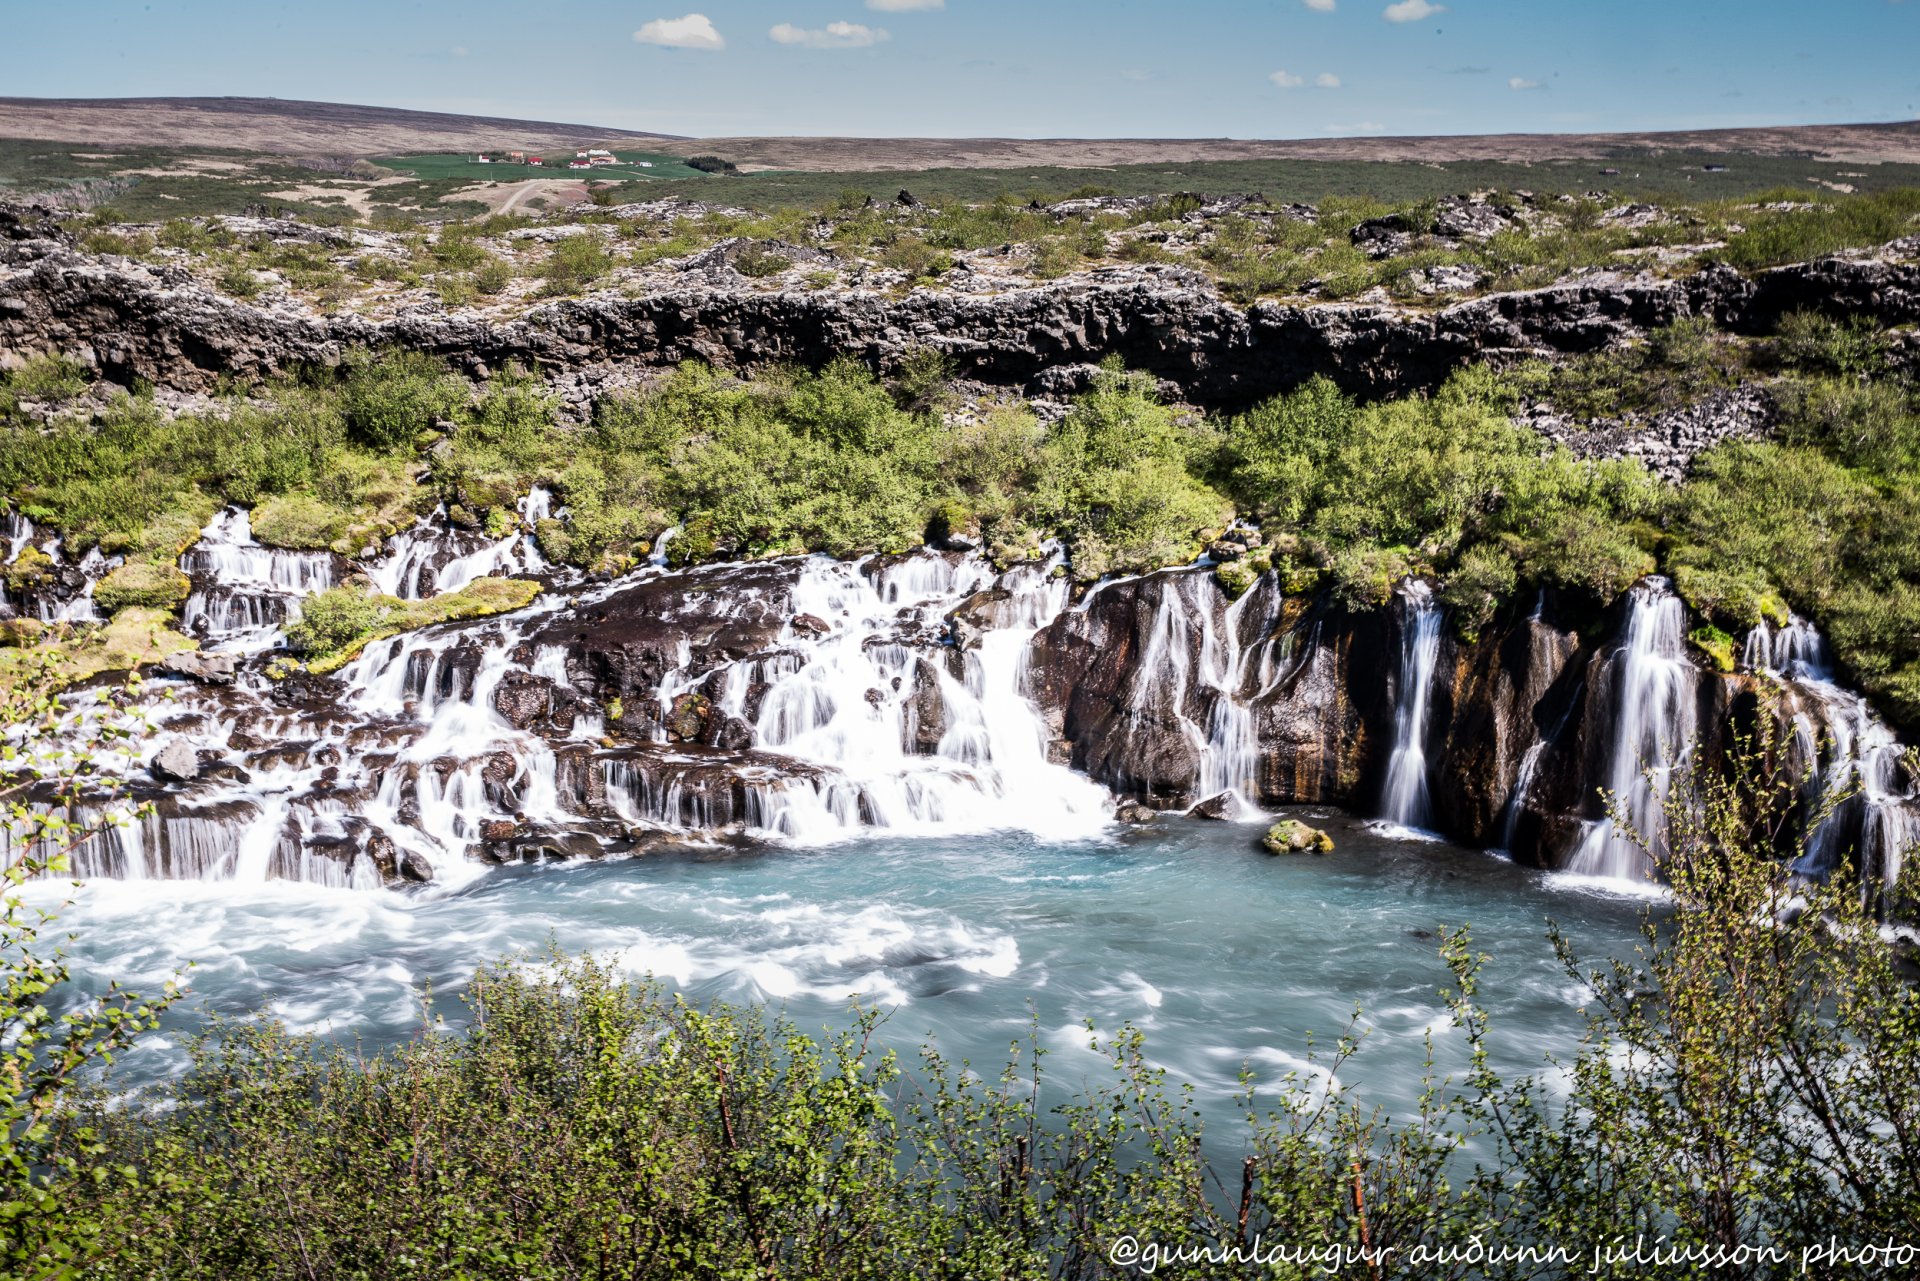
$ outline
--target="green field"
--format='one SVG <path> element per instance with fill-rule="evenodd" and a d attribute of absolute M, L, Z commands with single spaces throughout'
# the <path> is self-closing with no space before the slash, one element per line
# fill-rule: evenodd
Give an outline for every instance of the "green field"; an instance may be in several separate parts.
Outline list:
<path fill-rule="evenodd" d="M 602 180 L 656 181 L 666 179 L 703 179 L 706 175 L 686 165 L 681 157 L 651 152 L 618 151 L 613 154 L 626 164 L 604 167 L 588 172 L 568 169 L 567 164 L 575 158 L 573 147 L 549 152 L 528 152 L 542 155 L 547 164 L 537 167 L 501 161 L 504 152 L 486 152 L 497 159 L 492 164 L 478 164 L 471 153 L 437 153 L 376 158 L 375 164 L 426 181 L 453 179 L 476 181 L 510 181 L 546 177 L 591 177 Z M 638 162 L 648 162 L 652 167 L 641 167 Z"/>

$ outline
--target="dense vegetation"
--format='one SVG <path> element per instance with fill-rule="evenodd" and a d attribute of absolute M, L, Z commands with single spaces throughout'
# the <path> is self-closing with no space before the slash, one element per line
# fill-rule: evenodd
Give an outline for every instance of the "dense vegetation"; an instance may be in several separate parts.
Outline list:
<path fill-rule="evenodd" d="M 1709 657 L 1725 662 L 1727 638 L 1793 609 L 1820 622 L 1856 681 L 1903 724 L 1920 724 L 1920 555 L 1910 534 L 1920 516 L 1920 389 L 1889 366 L 1886 334 L 1800 313 L 1765 342 L 1736 342 L 1696 320 L 1677 322 L 1636 349 L 1498 372 L 1470 367 L 1433 394 L 1361 406 L 1321 379 L 1233 418 L 1211 420 L 1161 403 L 1148 380 L 1113 368 L 1049 423 L 1016 400 L 974 406 L 950 424 L 943 368 L 928 354 L 885 383 L 851 360 L 744 381 L 692 364 L 648 388 L 601 397 L 587 422 L 569 424 L 541 380 L 509 371 L 477 387 L 415 354 L 368 358 L 229 399 L 211 414 L 169 416 L 143 395 L 111 394 L 87 417 L 56 413 L 45 427 L 19 401 L 61 403 L 87 386 L 78 366 L 43 358 L 0 381 L 0 493 L 79 552 L 93 545 L 127 560 L 100 588 L 106 606 L 174 610 L 187 592 L 172 563 L 219 504 L 251 505 L 256 536 L 270 544 L 357 554 L 443 503 L 452 522 L 501 536 L 517 523 L 516 503 L 535 483 L 553 486 L 566 511 L 535 531 L 549 557 L 601 573 L 636 565 L 663 528 L 681 528 L 667 550 L 674 563 L 817 550 L 839 555 L 904 550 L 930 538 L 965 538 L 1004 562 L 1033 555 L 1046 538 L 1064 539 L 1081 580 L 1190 560 L 1235 512 L 1262 522 L 1267 544 L 1221 577 L 1232 591 L 1270 565 L 1296 593 L 1325 588 L 1353 609 L 1378 604 L 1406 573 L 1437 576 L 1458 628 L 1471 637 L 1509 604 L 1549 587 L 1594 612 L 1643 573 L 1668 572 L 1697 611 Z M 1777 440 L 1722 444 L 1679 486 L 1661 483 L 1636 462 L 1584 463 L 1512 421 L 1522 399 L 1544 400 L 1580 418 L 1634 421 L 1741 382 L 1765 386 L 1781 419 Z M 17 588 L 44 568 L 34 552 L 8 568 Z"/>
<path fill-rule="evenodd" d="M 1465 927 L 1447 930 L 1434 976 L 1452 1016 L 1416 1107 L 1393 1117 L 1324 1082 L 1367 1063 L 1364 1032 L 1352 1028 L 1269 1095 L 1246 1095 L 1246 1126 L 1209 1134 L 1130 1028 L 1106 1044 L 1112 1076 L 1070 1094 L 1050 1078 L 1032 1038 L 991 1081 L 927 1048 L 911 1070 L 884 1046 L 872 1015 L 824 1042 L 757 1008 L 697 1007 L 588 958 L 502 962 L 474 979 L 462 1028 L 427 1024 L 413 1040 L 380 1054 L 317 1042 L 257 1019 L 211 1023 L 186 1076 L 123 1098 L 88 1088 L 86 1070 L 144 1035 L 159 1008 L 117 992 L 102 1006 L 72 1005 L 67 969 L 18 900 L 6 900 L 0 1007 L 9 1071 L 0 1081 L 0 1270 L 9 1277 L 198 1278 L 953 1277 L 1646 1277 L 1635 1237 L 1693 1255 L 1663 1276 L 1886 1276 L 1878 1255 L 1847 1263 L 1827 1252 L 1903 1242 L 1920 1202 L 1920 998 L 1854 885 L 1795 888 L 1778 877 L 1778 836 L 1804 792 L 1764 725 L 1724 772 L 1691 775 L 1675 792 L 1666 870 L 1675 901 L 1647 914 L 1640 955 L 1597 967 L 1560 943 L 1567 979 L 1591 992 L 1589 1032 L 1567 1062 L 1511 1079 L 1488 1066 L 1501 1035 L 1475 1001 L 1480 962 Z M 1260 1241 L 1265 1267 L 1226 1261 Z M 59 850 L 86 833 L 44 832 Z"/>

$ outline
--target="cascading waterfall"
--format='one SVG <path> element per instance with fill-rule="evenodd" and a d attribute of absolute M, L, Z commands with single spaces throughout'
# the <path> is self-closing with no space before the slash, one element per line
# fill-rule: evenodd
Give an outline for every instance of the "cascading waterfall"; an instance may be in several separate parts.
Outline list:
<path fill-rule="evenodd" d="M 1763 623 L 1747 634 L 1741 666 L 1779 679 L 1803 698 L 1794 718 L 1797 752 L 1810 766 L 1806 797 L 1811 812 L 1832 808 L 1828 818 L 1807 834 L 1806 849 L 1793 868 L 1804 875 L 1824 877 L 1838 868 L 1846 856 L 1849 836 L 1855 839 L 1863 872 L 1890 885 L 1896 880 L 1906 855 L 1920 842 L 1920 799 L 1902 774 L 1903 747 L 1861 696 L 1837 685 L 1825 641 L 1811 623 L 1795 616 L 1782 628 Z"/>
<path fill-rule="evenodd" d="M 1607 657 L 1605 706 L 1610 712 L 1611 747 L 1604 786 L 1610 802 L 1630 822 L 1633 834 L 1647 843 L 1656 859 L 1664 853 L 1666 804 L 1675 770 L 1682 767 L 1695 737 L 1695 669 L 1686 656 L 1686 606 L 1664 578 L 1650 577 L 1630 589 L 1626 638 Z M 1647 852 L 1609 816 L 1590 821 L 1566 868 L 1579 875 L 1642 881 L 1654 878 Z"/>
<path fill-rule="evenodd" d="M 452 526 L 444 503 L 414 527 L 389 539 L 385 556 L 364 569 L 381 593 L 403 599 L 417 599 L 457 591 L 479 577 L 542 573 L 549 567 L 536 542 L 535 531 L 538 523 L 552 515 L 551 493 L 537 486 L 517 503 L 518 521 L 514 529 L 498 538 Z"/>
<path fill-rule="evenodd" d="M 1015 828 L 1055 835 L 1087 835 L 1104 825 L 1111 810 L 1104 790 L 1046 759 L 1043 722 L 1022 689 L 1025 645 L 1065 603 L 1065 584 L 1045 569 L 1017 569 L 1000 580 L 1009 597 L 977 649 L 963 654 L 962 676 L 901 640 L 900 632 L 924 626 L 992 579 L 983 562 L 970 558 L 956 563 L 929 555 L 892 565 L 870 578 L 859 567 L 816 558 L 808 563 L 792 593 L 796 620 L 808 619 L 806 634 L 790 623 L 779 642 L 797 656 L 758 674 L 772 678 L 754 727 L 757 746 L 819 767 L 811 805 L 798 785 L 765 799 L 777 829 L 801 840 L 832 838 L 860 825 L 921 832 Z M 944 731 L 929 755 L 910 750 L 904 732 L 910 705 L 926 684 L 933 686 Z"/>
<path fill-rule="evenodd" d="M 1033 634 L 1065 607 L 1069 583 L 1052 561 L 997 574 L 979 557 L 922 553 L 863 564 L 819 558 L 671 573 L 655 567 L 497 619 L 448 624 L 375 641 L 322 685 L 288 699 L 249 657 L 230 686 L 166 678 L 172 711 L 148 752 L 187 742 L 186 780 L 159 792 L 152 816 L 107 829 L 74 870 L 90 877 L 305 881 L 354 888 L 406 880 L 454 887 L 519 846 L 591 854 L 667 833 L 702 838 L 737 830 L 818 843 L 874 827 L 924 834 L 1020 829 L 1059 839 L 1097 835 L 1112 818 L 1106 790 L 1049 759 L 1047 728 L 1026 690 L 1026 652 Z M 202 598 L 192 612 L 203 633 L 249 656 L 275 643 L 301 597 L 339 577 L 334 557 L 260 547 L 240 510 L 222 512 L 183 559 Z M 630 590 L 664 592 L 669 617 L 692 610 L 646 700 L 629 697 L 628 723 L 652 729 L 608 739 L 609 713 L 581 683 L 567 618 L 589 616 Z M 667 727 L 681 696 L 698 694 L 727 727 L 727 747 L 670 736 Z M 772 612 L 782 618 L 748 654 L 707 649 L 703 630 Z M 945 638 L 944 615 L 991 586 L 992 623 L 964 650 Z M 514 719 L 502 711 L 530 681 L 555 721 Z M 488 555 L 531 558 L 525 531 L 494 544 Z M 405 535 L 383 571 L 408 575 Z M 521 508 L 529 530 L 546 512 L 539 494 Z M 283 609 L 234 603 L 281 598 Z"/>
<path fill-rule="evenodd" d="M 193 585 L 181 618 L 185 630 L 221 648 L 245 649 L 265 647 L 277 639 L 278 629 L 298 618 L 299 599 L 335 586 L 334 556 L 326 552 L 296 551 L 263 546 L 254 539 L 247 511 L 232 506 L 215 515 L 202 532 L 201 539 L 184 553 L 178 563 Z"/>
<path fill-rule="evenodd" d="M 1206 572 L 1178 568 L 1153 575 L 1158 589 L 1154 614 L 1148 626 L 1130 696 L 1131 713 L 1142 720 L 1171 720 L 1192 745 L 1197 764 L 1191 792 L 1198 803 L 1230 796 L 1229 812 L 1251 818 L 1260 814 L 1255 804 L 1258 751 L 1251 710 L 1243 696 L 1251 651 L 1240 643 L 1242 618 L 1255 594 L 1250 591 L 1222 609 L 1222 595 Z M 1262 676 L 1268 674 L 1270 657 L 1263 645 L 1257 665 Z M 1203 708 L 1197 716 L 1189 704 L 1197 699 Z"/>
<path fill-rule="evenodd" d="M 1381 813 L 1384 822 L 1408 830 L 1424 830 L 1432 821 L 1426 754 L 1426 741 L 1431 688 L 1439 650 L 1443 612 L 1433 597 L 1431 586 L 1420 580 L 1409 580 L 1402 589 L 1403 617 L 1400 669 L 1395 710 L 1395 739 L 1386 774 Z"/>

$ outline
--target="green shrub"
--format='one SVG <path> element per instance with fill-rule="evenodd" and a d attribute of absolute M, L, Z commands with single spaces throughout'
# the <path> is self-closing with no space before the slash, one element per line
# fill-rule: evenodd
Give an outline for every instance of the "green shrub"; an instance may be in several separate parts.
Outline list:
<path fill-rule="evenodd" d="M 612 256 L 596 234 L 589 232 L 565 237 L 554 244 L 539 267 L 539 273 L 545 282 L 544 291 L 551 294 L 575 293 L 603 278 L 613 269 L 614 263 Z"/>
<path fill-rule="evenodd" d="M 1883 330 L 1867 317 L 1853 316 L 1842 322 L 1816 312 L 1796 311 L 1783 316 L 1771 343 L 1774 354 L 1783 366 L 1803 372 L 1857 378 L 1883 373 L 1886 365 L 1887 338 Z"/>
<path fill-rule="evenodd" d="M 512 281 L 513 271 L 510 264 L 498 258 L 489 257 L 486 261 L 473 270 L 471 278 L 474 287 L 481 295 L 494 296 L 505 291 Z"/>
<path fill-rule="evenodd" d="M 251 299 L 263 292 L 265 284 L 253 268 L 245 262 L 235 261 L 223 267 L 216 280 L 217 287 L 236 298 Z"/>
<path fill-rule="evenodd" d="M 421 353 L 401 351 L 378 357 L 361 353 L 351 357 L 342 369 L 339 403 L 347 434 L 355 441 L 375 450 L 393 450 L 412 445 L 434 420 L 451 416 L 465 400 L 465 385 L 447 374 L 438 362 Z"/>
<path fill-rule="evenodd" d="M 1743 218 L 1744 229 L 1730 237 L 1718 256 L 1737 267 L 1756 268 L 1807 260 L 1846 249 L 1876 246 L 1913 233 L 1916 215 L 1920 215 L 1920 189 L 1898 188 L 1835 200 L 1817 197 L 1810 207 L 1785 210 L 1756 210 Z"/>
<path fill-rule="evenodd" d="M 732 265 L 734 269 L 751 278 L 762 278 L 780 274 L 792 266 L 792 259 L 768 246 L 751 244 L 734 258 Z"/>
<path fill-rule="evenodd" d="M 943 275 L 952 268 L 952 260 L 949 254 L 932 246 L 924 239 L 914 236 L 903 236 L 888 244 L 878 256 L 883 267 L 904 273 L 909 284 Z"/>
<path fill-rule="evenodd" d="M 1518 579 L 1516 563 L 1503 549 L 1490 546 L 1474 546 L 1466 550 L 1453 570 L 1447 574 L 1440 597 L 1451 612 L 1452 621 L 1470 643 L 1492 619 L 1500 606 L 1513 595 Z"/>
<path fill-rule="evenodd" d="M 59 354 L 42 354 L 28 357 L 17 367 L 0 373 L 0 385 L 18 397 L 57 402 L 71 399 L 85 393 L 91 378 L 91 371 L 78 360 Z"/>
<path fill-rule="evenodd" d="M 422 600 L 405 600 L 379 595 L 352 585 L 333 588 L 302 600 L 300 618 L 285 630 L 289 650 L 302 656 L 309 671 L 320 675 L 338 669 L 352 659 L 364 645 L 381 638 L 456 619 L 492 616 L 526 607 L 540 594 L 540 584 L 531 581 L 485 577 L 474 580 L 459 590 Z"/>

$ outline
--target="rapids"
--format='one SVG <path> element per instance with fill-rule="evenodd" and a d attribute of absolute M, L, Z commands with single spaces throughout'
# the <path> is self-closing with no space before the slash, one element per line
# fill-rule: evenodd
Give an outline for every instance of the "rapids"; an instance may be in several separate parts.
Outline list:
<path fill-rule="evenodd" d="M 1169 817 L 1147 827 L 1065 842 L 1015 831 L 968 838 L 873 834 L 832 848 L 720 847 L 548 868 L 498 868 L 441 897 L 354 892 L 293 883 L 89 882 L 62 918 L 79 932 L 78 959 L 88 982 L 151 988 L 190 961 L 191 1007 L 241 1016 L 262 1008 L 297 1029 L 379 1045 L 410 1035 L 421 1019 L 420 990 L 431 982 L 440 1013 L 459 1019 L 458 994 L 475 966 L 509 951 L 541 954 L 550 944 L 612 957 L 634 975 L 653 974 L 697 999 L 774 1000 L 809 1031 L 845 1025 L 849 996 L 887 1008 L 884 1042 L 906 1052 L 929 1037 L 989 1075 L 1034 1017 L 1057 1085 L 1070 1089 L 1102 1076 L 1084 1021 L 1105 1037 L 1130 1020 L 1145 1031 L 1151 1056 L 1176 1079 L 1193 1082 L 1210 1123 L 1230 1123 L 1243 1064 L 1269 1092 L 1287 1070 L 1303 1070 L 1306 1034 L 1329 1045 L 1359 1002 L 1372 1035 L 1341 1083 L 1404 1110 L 1417 1092 L 1423 1034 L 1434 1032 L 1443 1064 L 1458 1068 L 1462 1047 L 1435 992 L 1448 979 L 1433 936 L 1440 926 L 1472 923 L 1476 945 L 1495 954 L 1483 989 L 1500 1032 L 1501 1067 L 1532 1071 L 1579 1036 L 1581 991 L 1556 966 L 1542 932 L 1550 916 L 1595 956 L 1629 947 L 1641 901 L 1444 843 L 1394 841 L 1333 810 L 1303 810 L 1301 817 L 1332 832 L 1340 848 L 1329 858 L 1277 858 L 1257 851 L 1242 825 Z M 125 1063 L 132 1080 L 178 1069 L 190 1010 Z"/>

